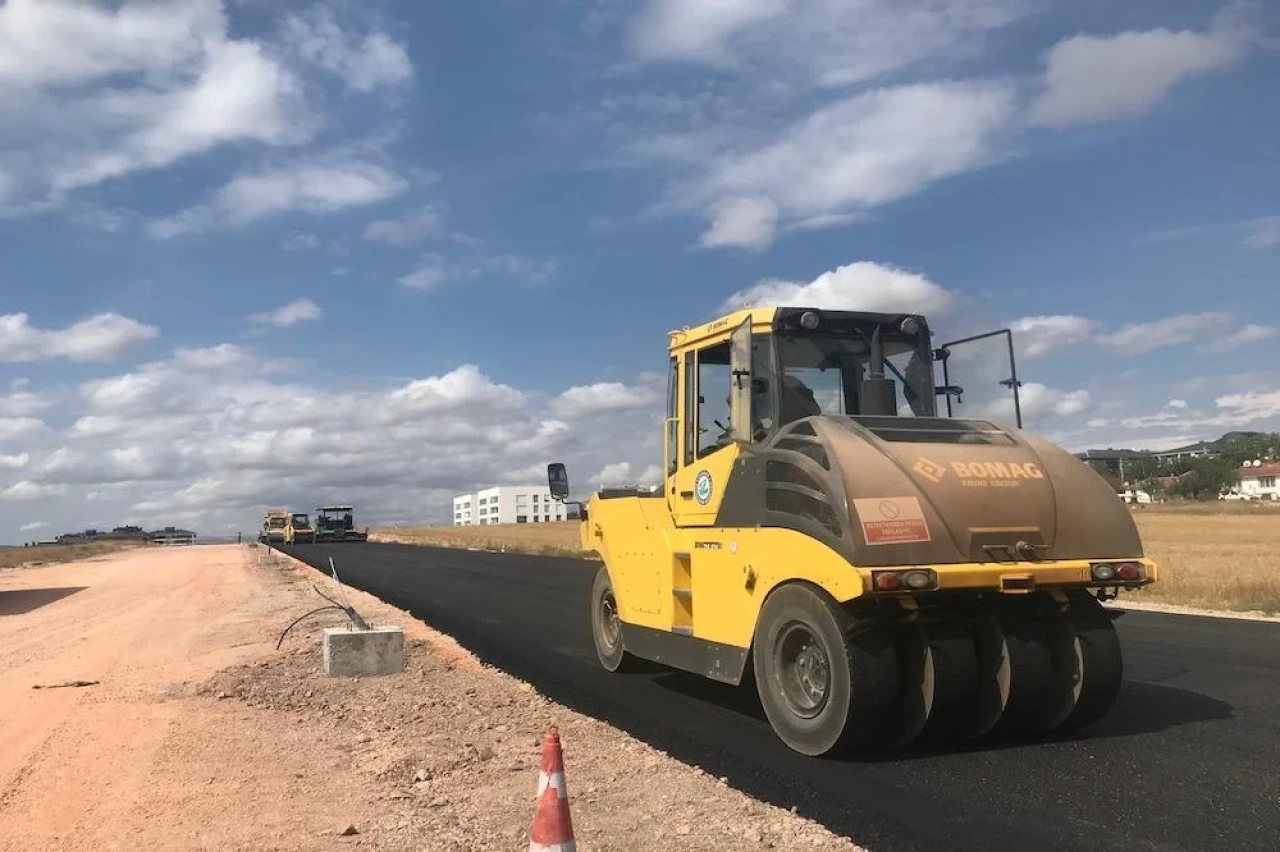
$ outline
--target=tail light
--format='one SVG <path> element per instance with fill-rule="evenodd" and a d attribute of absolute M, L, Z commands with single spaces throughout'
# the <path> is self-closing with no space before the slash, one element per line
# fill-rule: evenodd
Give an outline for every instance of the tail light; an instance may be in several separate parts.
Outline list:
<path fill-rule="evenodd" d="M 1119 581 L 1127 582 L 1144 579 L 1145 573 L 1142 563 L 1131 561 L 1127 562 L 1107 563 L 1095 563 L 1091 565 L 1091 573 L 1094 581 L 1101 582 Z"/>
<path fill-rule="evenodd" d="M 875 591 L 882 592 L 905 591 L 927 591 L 936 589 L 938 585 L 937 573 L 931 569 L 905 569 L 896 570 L 872 571 L 872 578 Z"/>

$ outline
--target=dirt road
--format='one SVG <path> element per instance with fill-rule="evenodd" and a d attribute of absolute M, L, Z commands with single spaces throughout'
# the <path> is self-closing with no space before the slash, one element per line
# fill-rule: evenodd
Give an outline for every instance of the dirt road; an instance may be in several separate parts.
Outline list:
<path fill-rule="evenodd" d="M 276 633 L 298 612 L 299 595 L 287 578 L 257 569 L 247 549 L 231 545 L 129 552 L 80 563 L 0 572 L 0 849 L 104 849 L 142 846 L 176 848 L 341 848 L 341 841 L 317 836 L 322 831 L 334 836 L 347 808 L 358 812 L 363 794 L 355 779 L 323 772 L 342 758 L 311 742 L 293 743 L 288 726 L 256 726 L 243 706 L 199 700 L 181 685 L 207 677 L 223 667 L 271 651 Z M 95 682 L 87 686 L 55 686 L 74 681 Z"/>
<path fill-rule="evenodd" d="M 411 616 L 363 592 L 347 589 L 350 602 L 372 623 L 405 628 L 406 671 L 373 679 L 326 678 L 321 669 L 319 629 L 345 621 L 338 611 L 309 618 L 274 649 L 281 629 L 321 603 L 310 584 L 327 584 L 324 575 L 282 556 L 258 560 L 259 549 L 230 545 L 135 550 L 79 563 L 0 572 L 0 849 L 513 850 L 527 849 L 542 737 L 549 724 L 558 724 L 564 744 L 569 795 L 579 850 L 741 850 L 762 848 L 856 850 L 855 846 L 810 820 L 752 799 L 699 768 L 688 766 L 601 722 L 556 705 L 527 684 L 479 664 L 467 651 Z M 337 548 L 339 570 L 369 557 L 363 545 Z"/>

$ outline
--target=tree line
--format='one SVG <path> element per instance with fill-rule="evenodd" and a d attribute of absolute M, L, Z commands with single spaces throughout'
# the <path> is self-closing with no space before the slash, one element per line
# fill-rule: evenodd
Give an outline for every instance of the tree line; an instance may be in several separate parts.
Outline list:
<path fill-rule="evenodd" d="M 1274 461 L 1280 458 L 1280 433 L 1268 433 L 1255 436 L 1244 436 L 1228 444 L 1215 457 L 1186 459 L 1162 462 L 1154 458 L 1126 460 L 1124 464 L 1124 476 L 1105 475 L 1119 491 L 1130 488 L 1147 492 L 1155 499 L 1168 498 L 1195 500 L 1217 500 L 1220 494 L 1240 485 L 1241 470 L 1245 462 L 1257 460 Z"/>

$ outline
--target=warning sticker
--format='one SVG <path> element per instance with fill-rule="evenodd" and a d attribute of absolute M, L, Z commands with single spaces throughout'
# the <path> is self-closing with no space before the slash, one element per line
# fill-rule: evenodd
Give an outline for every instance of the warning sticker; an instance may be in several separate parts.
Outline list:
<path fill-rule="evenodd" d="M 867 544 L 881 544 L 927 542 L 932 539 L 921 507 L 916 497 L 891 497 L 886 498 L 854 499 L 854 509 L 861 522 L 864 538 Z"/>

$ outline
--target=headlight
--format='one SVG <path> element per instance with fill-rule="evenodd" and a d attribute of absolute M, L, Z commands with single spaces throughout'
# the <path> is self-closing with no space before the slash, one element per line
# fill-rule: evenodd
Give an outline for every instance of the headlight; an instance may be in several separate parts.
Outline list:
<path fill-rule="evenodd" d="M 809 310 L 804 312 L 800 318 L 800 323 L 803 328 L 812 331 L 818 327 L 820 318 L 816 311 Z"/>

